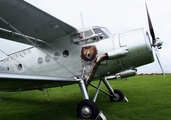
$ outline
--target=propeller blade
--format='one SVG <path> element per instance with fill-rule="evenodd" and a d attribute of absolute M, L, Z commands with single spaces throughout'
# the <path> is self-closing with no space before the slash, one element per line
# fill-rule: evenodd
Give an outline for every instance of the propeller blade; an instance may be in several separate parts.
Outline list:
<path fill-rule="evenodd" d="M 160 67 L 165 78 L 165 74 L 163 68 L 161 64 L 160 59 L 158 48 L 160 48 L 163 42 L 158 40 L 159 41 L 156 40 L 154 31 L 153 27 L 149 13 L 148 8 L 146 3 L 145 1 L 146 9 L 147 13 L 148 23 L 149 28 L 152 39 L 152 46 L 154 47 L 157 60 Z"/>
<path fill-rule="evenodd" d="M 164 77 L 165 77 L 165 73 L 161 64 L 160 59 L 158 48 L 157 46 L 153 49 L 155 49 L 155 52 L 158 63 L 162 71 Z"/>
<path fill-rule="evenodd" d="M 149 28 L 152 39 L 153 44 L 153 46 L 156 41 L 155 40 L 155 35 L 152 24 L 151 19 L 149 14 L 148 9 L 146 2 L 145 1 L 146 9 L 147 13 L 148 23 Z"/>

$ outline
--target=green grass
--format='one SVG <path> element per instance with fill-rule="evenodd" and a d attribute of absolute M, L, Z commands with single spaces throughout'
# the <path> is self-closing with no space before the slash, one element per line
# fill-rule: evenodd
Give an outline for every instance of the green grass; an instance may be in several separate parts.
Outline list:
<path fill-rule="evenodd" d="M 132 77 L 127 80 L 123 80 L 111 81 L 110 82 L 113 88 L 119 89 L 125 94 L 129 101 L 130 102 L 111 102 L 107 96 L 100 92 L 96 103 L 97 103 L 100 111 L 101 109 L 108 120 L 151 120 L 149 119 L 158 120 L 171 120 L 171 75 L 168 74 L 164 79 L 162 75 L 147 75 Z M 78 85 L 72 85 L 61 88 L 51 88 L 49 92 L 49 97 L 44 95 L 43 93 L 37 90 L 33 91 L 22 92 L 12 93 L 6 93 L 0 92 L 0 120 L 12 120 L 16 119 L 25 120 L 37 120 L 41 119 L 50 120 L 79 120 L 76 115 L 76 107 L 82 98 Z M 95 92 L 95 89 L 89 88 L 90 97 L 92 98 Z M 106 89 L 103 84 L 100 88 Z M 98 81 L 95 81 L 94 84 L 98 84 Z"/>

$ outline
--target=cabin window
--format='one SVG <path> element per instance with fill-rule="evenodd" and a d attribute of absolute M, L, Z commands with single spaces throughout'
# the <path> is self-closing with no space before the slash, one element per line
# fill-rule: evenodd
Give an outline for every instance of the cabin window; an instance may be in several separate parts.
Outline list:
<path fill-rule="evenodd" d="M 69 51 L 68 50 L 64 50 L 63 53 L 63 57 L 65 57 L 69 56 Z"/>
<path fill-rule="evenodd" d="M 47 62 L 50 62 L 51 58 L 50 54 L 49 56 L 48 54 L 45 58 L 46 63 Z"/>
<path fill-rule="evenodd" d="M 43 59 L 44 58 L 40 57 L 38 59 L 38 64 L 42 64 L 43 63 Z"/>
<path fill-rule="evenodd" d="M 60 55 L 60 53 L 59 52 L 55 52 L 53 57 L 54 57 L 55 60 L 59 59 Z"/>
<path fill-rule="evenodd" d="M 18 64 L 18 67 L 17 67 L 19 71 L 22 69 L 22 64 Z"/>

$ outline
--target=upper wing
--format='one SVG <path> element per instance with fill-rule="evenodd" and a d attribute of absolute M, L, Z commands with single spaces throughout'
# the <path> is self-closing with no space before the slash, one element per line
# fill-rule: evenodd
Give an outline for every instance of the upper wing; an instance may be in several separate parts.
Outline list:
<path fill-rule="evenodd" d="M 50 15 L 35 7 L 27 3 L 22 0 L 1 0 L 0 3 L 0 37 L 4 38 L 23 43 L 31 45 L 23 36 L 23 33 L 28 38 L 34 42 L 43 42 L 43 41 L 47 42 L 53 40 L 72 33 L 77 30 L 73 27 Z"/>
<path fill-rule="evenodd" d="M 51 76 L 35 75 L 22 74 L 10 73 L 0 73 L 0 91 L 22 91 L 27 90 L 40 89 L 54 87 L 62 86 L 75 83 L 79 81 L 73 77 L 67 77 Z"/>

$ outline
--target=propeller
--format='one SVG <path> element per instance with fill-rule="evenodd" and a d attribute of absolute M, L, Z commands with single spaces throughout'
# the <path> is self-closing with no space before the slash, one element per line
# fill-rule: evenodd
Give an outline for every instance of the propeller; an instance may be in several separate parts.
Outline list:
<path fill-rule="evenodd" d="M 163 48 L 161 47 L 163 43 L 163 41 L 162 41 L 158 38 L 155 37 L 155 35 L 153 27 L 149 13 L 148 8 L 146 2 L 145 2 L 147 14 L 148 23 L 149 29 L 152 39 L 152 45 L 154 48 L 156 57 L 160 67 L 164 76 L 165 76 L 165 74 L 162 66 L 160 61 L 159 50 L 159 49 Z"/>

